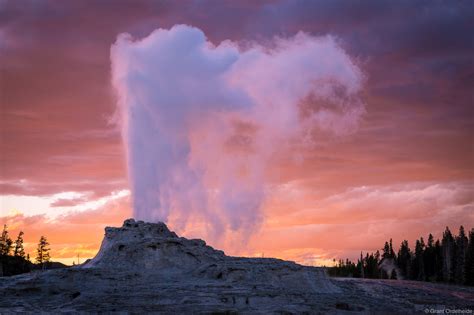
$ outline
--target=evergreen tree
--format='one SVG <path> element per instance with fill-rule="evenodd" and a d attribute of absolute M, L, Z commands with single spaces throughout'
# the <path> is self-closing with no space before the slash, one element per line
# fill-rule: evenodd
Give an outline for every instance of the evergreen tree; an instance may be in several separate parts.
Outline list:
<path fill-rule="evenodd" d="M 360 258 L 360 270 L 361 278 L 365 278 L 364 265 L 364 261 L 362 252 L 361 251 Z"/>
<path fill-rule="evenodd" d="M 380 277 L 380 274 L 378 266 L 379 261 L 378 259 L 379 253 L 374 255 L 372 252 L 369 256 L 367 252 L 365 259 L 365 269 L 364 273 L 366 277 L 366 278 L 370 278 L 375 279 Z"/>
<path fill-rule="evenodd" d="M 433 281 L 436 279 L 435 272 L 435 255 L 434 238 L 432 234 L 430 233 L 428 237 L 427 245 L 426 246 L 423 257 L 426 280 Z"/>
<path fill-rule="evenodd" d="M 7 226 L 5 223 L 3 230 L 0 240 L 0 255 L 8 256 L 9 255 L 11 250 L 12 244 L 13 243 L 9 236 Z"/>
<path fill-rule="evenodd" d="M 474 286 L 474 227 L 469 233 L 469 238 L 468 245 L 466 253 L 465 270 L 465 283 L 468 285 Z"/>
<path fill-rule="evenodd" d="M 423 256 L 424 256 L 424 250 L 425 246 L 423 238 L 421 236 L 420 240 L 416 240 L 415 251 L 415 256 L 413 262 L 413 269 L 414 273 L 413 275 L 413 279 L 424 281 L 425 279 L 425 272 Z"/>
<path fill-rule="evenodd" d="M 18 236 L 15 242 L 14 255 L 22 258 L 25 258 L 25 253 L 23 243 L 23 235 L 24 235 L 23 231 L 20 231 Z"/>
<path fill-rule="evenodd" d="M 442 244 L 443 270 L 443 281 L 450 282 L 454 280 L 454 266 L 453 262 L 454 258 L 454 249 L 455 245 L 454 243 L 454 239 L 448 227 L 447 226 L 443 235 Z"/>
<path fill-rule="evenodd" d="M 50 255 L 49 253 L 50 249 L 48 246 L 49 244 L 46 238 L 47 237 L 41 236 L 39 243 L 38 242 L 37 252 L 36 263 L 41 264 L 43 269 L 45 268 L 45 263 L 49 262 L 50 260 Z"/>
<path fill-rule="evenodd" d="M 461 284 L 465 284 L 465 266 L 466 254 L 468 247 L 468 238 L 466 237 L 464 227 L 460 226 L 459 234 L 455 240 L 455 248 L 456 248 L 455 252 L 456 256 L 455 259 L 455 263 L 454 278 L 456 283 Z"/>
<path fill-rule="evenodd" d="M 439 240 L 438 239 L 435 243 L 434 250 L 434 259 L 435 279 L 437 281 L 443 281 L 443 253 L 441 244 Z"/>
<path fill-rule="evenodd" d="M 392 237 L 389 242 L 389 250 L 390 258 L 395 258 L 395 253 L 393 249 L 392 241 Z"/>
<path fill-rule="evenodd" d="M 401 244 L 397 257 L 397 264 L 398 266 L 401 270 L 406 278 L 410 278 L 411 274 L 411 255 L 412 257 L 410 250 L 407 239 L 406 241 L 405 239 Z"/>
<path fill-rule="evenodd" d="M 389 258 L 390 256 L 390 246 L 388 242 L 385 242 L 382 255 L 382 258 Z"/>

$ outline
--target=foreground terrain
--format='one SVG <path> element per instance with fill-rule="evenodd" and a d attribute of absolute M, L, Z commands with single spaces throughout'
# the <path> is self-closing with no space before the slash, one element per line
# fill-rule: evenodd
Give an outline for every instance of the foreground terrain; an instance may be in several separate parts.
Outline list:
<path fill-rule="evenodd" d="M 469 310 L 474 311 L 474 288 L 406 281 L 328 278 L 323 268 L 308 267 L 272 258 L 248 258 L 230 257 L 208 246 L 201 240 L 190 240 L 179 237 L 162 223 L 154 224 L 126 220 L 122 228 L 106 228 L 106 234 L 100 250 L 95 258 L 77 267 L 0 278 L 0 313 L 11 312 L 38 312 L 79 311 L 94 312 L 111 311 L 171 313 L 208 313 L 231 312 L 255 314 L 282 313 L 405 313 L 424 312 L 431 310 Z"/>

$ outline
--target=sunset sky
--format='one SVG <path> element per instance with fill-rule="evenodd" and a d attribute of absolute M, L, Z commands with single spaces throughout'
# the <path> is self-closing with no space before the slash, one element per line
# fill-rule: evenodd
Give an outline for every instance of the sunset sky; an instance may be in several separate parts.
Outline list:
<path fill-rule="evenodd" d="M 206 199 L 209 209 L 197 207 L 194 194 L 184 201 L 173 195 L 178 189 L 170 190 L 170 207 L 162 201 L 161 210 L 139 215 L 143 218 L 161 219 L 166 210 L 169 227 L 185 237 L 200 238 L 232 255 L 278 257 L 307 264 L 326 265 L 334 258 L 357 258 L 360 252 L 379 250 L 390 237 L 397 246 L 406 238 L 412 246 L 416 238 L 432 233 L 438 238 L 446 226 L 456 231 L 462 225 L 469 229 L 474 226 L 474 75 L 473 48 L 474 10 L 472 1 L 396 1 L 365 1 L 356 3 L 341 1 L 31 1 L 0 1 L 0 223 L 8 225 L 12 239 L 23 229 L 27 250 L 32 256 L 40 236 L 45 235 L 51 244 L 53 260 L 69 263 L 79 254 L 82 261 L 95 255 L 102 239 L 104 227 L 120 225 L 125 218 L 133 217 L 133 196 L 158 198 L 146 184 L 131 185 L 128 156 L 134 149 L 123 119 L 132 119 L 121 111 L 120 100 L 128 99 L 139 89 L 149 102 L 165 102 L 164 106 L 179 108 L 182 99 L 209 99 L 208 91 L 216 91 L 215 103 L 249 102 L 247 109 L 222 109 L 199 104 L 186 119 L 168 122 L 169 146 L 184 148 L 183 162 L 204 171 L 198 181 L 207 196 L 230 188 L 234 198 L 258 200 L 250 206 L 244 202 L 228 208 Z M 232 66 L 223 76 L 183 85 L 181 79 L 191 75 L 178 47 L 165 61 L 168 74 L 156 74 L 153 69 L 164 69 L 155 57 L 169 48 L 160 42 L 163 38 L 183 40 L 191 53 L 195 43 L 220 62 L 229 54 Z M 315 105 L 313 98 L 301 86 L 324 70 L 323 80 L 340 82 L 347 105 L 336 110 L 335 118 L 328 123 L 327 116 L 307 117 L 332 104 Z M 145 155 L 137 154 L 140 168 L 148 163 L 165 178 L 159 182 L 168 185 L 165 167 L 177 161 L 155 163 L 149 156 L 164 156 L 151 133 Z M 278 109 L 291 105 L 297 114 L 291 122 L 262 109 L 270 102 Z M 178 96 L 152 95 L 164 77 Z M 135 81 L 130 68 L 142 70 L 143 77 Z M 194 59 L 200 76 L 208 69 Z M 234 165 L 252 164 L 243 171 Z M 249 139 L 255 148 L 240 143 Z M 215 223 L 207 222 L 215 216 L 221 218 Z M 132 189 L 144 185 L 150 190 Z"/>

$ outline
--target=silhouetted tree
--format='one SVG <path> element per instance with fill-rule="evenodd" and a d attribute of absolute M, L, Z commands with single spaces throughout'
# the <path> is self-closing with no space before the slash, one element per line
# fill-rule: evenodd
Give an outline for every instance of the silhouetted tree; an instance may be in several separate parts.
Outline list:
<path fill-rule="evenodd" d="M 24 235 L 23 231 L 20 231 L 18 236 L 15 242 L 14 255 L 15 256 L 23 258 L 25 258 L 25 253 L 23 243 L 23 235 Z"/>
<path fill-rule="evenodd" d="M 455 240 L 455 249 L 456 247 L 455 254 L 456 254 L 455 261 L 455 267 L 454 274 L 455 282 L 459 284 L 465 284 L 465 265 L 466 255 L 468 244 L 468 239 L 466 236 L 465 231 L 463 226 L 460 226 L 459 233 Z"/>
<path fill-rule="evenodd" d="M 410 278 L 411 272 L 411 255 L 412 257 L 410 250 L 407 239 L 406 241 L 405 239 L 401 244 L 397 257 L 397 264 L 405 276 L 406 278 Z"/>
<path fill-rule="evenodd" d="M 37 253 L 36 262 L 41 265 L 44 270 L 45 266 L 45 262 L 46 263 L 50 261 L 50 255 L 49 253 L 50 249 L 48 246 L 49 244 L 46 238 L 47 237 L 41 236 L 39 243 L 38 242 Z"/>
<path fill-rule="evenodd" d="M 382 258 L 389 258 L 390 256 L 390 246 L 388 242 L 385 242 L 383 249 Z"/>
<path fill-rule="evenodd" d="M 360 269 L 361 278 L 365 278 L 364 265 L 363 255 L 361 251 L 360 258 L 360 263 L 359 261 L 358 266 Z"/>
<path fill-rule="evenodd" d="M 391 238 L 389 242 L 385 242 L 382 255 L 382 258 L 395 258 L 395 253 L 393 249 L 392 239 Z"/>
<path fill-rule="evenodd" d="M 454 265 L 453 267 L 455 241 L 448 227 L 447 226 L 443 235 L 442 244 L 443 270 L 443 280 L 447 282 L 453 281 Z"/>
<path fill-rule="evenodd" d="M 389 244 L 389 248 L 390 258 L 396 258 L 395 255 L 395 253 L 393 249 L 392 239 L 390 239 Z"/>
<path fill-rule="evenodd" d="M 469 233 L 469 238 L 468 245 L 466 253 L 465 270 L 465 284 L 473 286 L 474 284 L 474 227 Z"/>
<path fill-rule="evenodd" d="M 365 259 L 365 268 L 364 273 L 367 278 L 371 278 L 374 279 L 379 278 L 380 274 L 378 266 L 380 253 L 377 251 L 374 256 L 371 252 L 370 256 L 367 252 Z"/>
<path fill-rule="evenodd" d="M 0 240 L 0 255 L 8 256 L 10 253 L 11 248 L 13 243 L 9 236 L 8 231 L 7 225 L 5 223 Z"/>
<path fill-rule="evenodd" d="M 434 248 L 434 259 L 435 279 L 437 281 L 443 281 L 443 252 L 441 244 L 439 240 L 436 240 Z"/>
<path fill-rule="evenodd" d="M 421 236 L 420 240 L 416 240 L 415 251 L 415 255 L 413 261 L 413 267 L 412 269 L 414 273 L 413 272 L 412 278 L 417 280 L 424 281 L 425 279 L 425 272 L 423 256 L 424 256 L 424 250 L 425 246 L 423 238 Z"/>
<path fill-rule="evenodd" d="M 436 280 L 435 273 L 435 255 L 434 238 L 432 234 L 430 233 L 428 237 L 428 240 L 425 249 L 423 257 L 423 261 L 425 274 L 427 280 L 431 281 L 435 281 Z"/>

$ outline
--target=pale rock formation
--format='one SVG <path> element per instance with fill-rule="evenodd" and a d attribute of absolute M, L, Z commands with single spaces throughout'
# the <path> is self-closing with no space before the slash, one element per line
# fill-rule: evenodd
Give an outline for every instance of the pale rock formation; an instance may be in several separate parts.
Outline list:
<path fill-rule="evenodd" d="M 170 231 L 164 223 L 148 223 L 127 219 L 121 228 L 106 227 L 105 236 L 98 254 L 79 268 L 97 268 L 111 270 L 115 269 L 143 273 L 161 274 L 165 276 L 178 275 L 185 275 L 191 278 L 215 279 L 221 282 L 238 283 L 263 283 L 277 288 L 307 292 L 339 292 L 338 288 L 329 282 L 326 275 L 322 269 L 304 266 L 291 262 L 270 258 L 247 258 L 226 256 L 223 251 L 213 249 L 202 240 L 179 237 L 174 232 Z"/>

